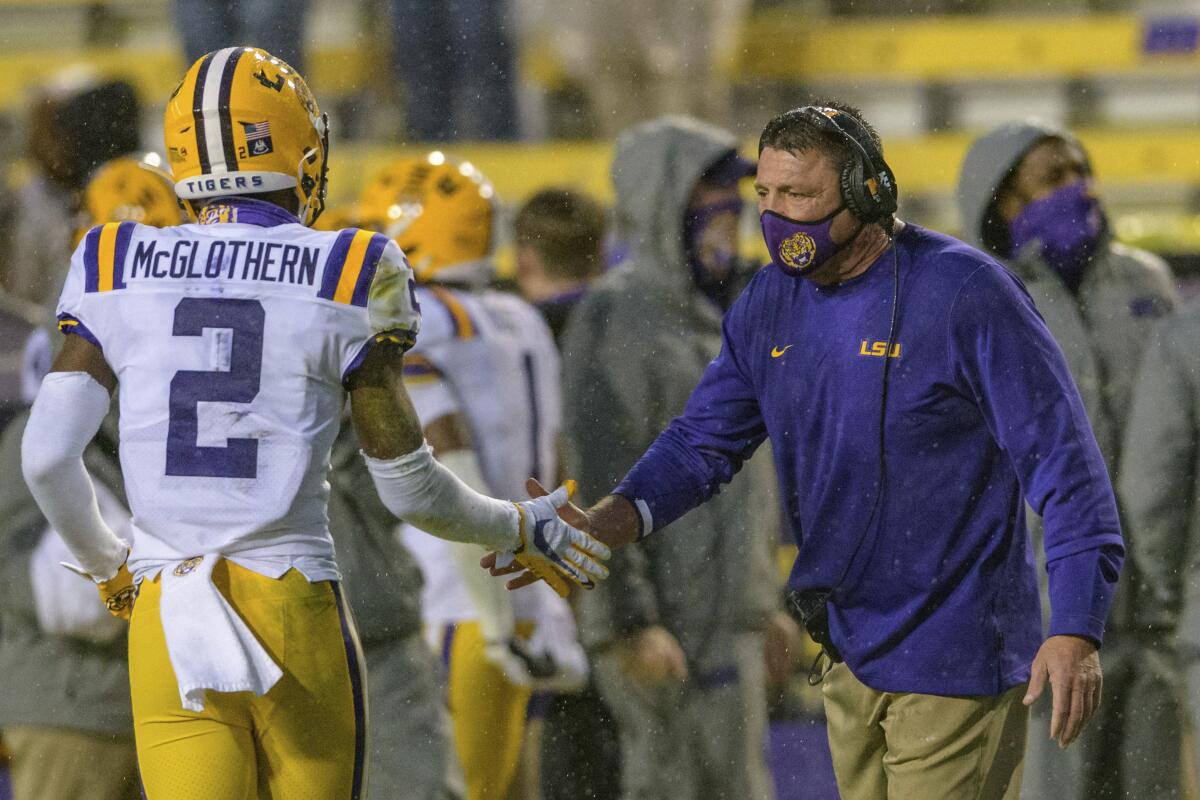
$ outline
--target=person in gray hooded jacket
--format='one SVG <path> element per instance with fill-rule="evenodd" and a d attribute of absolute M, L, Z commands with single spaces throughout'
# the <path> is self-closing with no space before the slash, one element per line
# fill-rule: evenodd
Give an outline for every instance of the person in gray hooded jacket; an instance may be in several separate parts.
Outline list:
<path fill-rule="evenodd" d="M 1149 343 L 1139 371 L 1125 441 L 1124 467 L 1117 490 L 1134 533 L 1129 556 L 1143 579 L 1144 590 L 1139 597 L 1137 622 L 1167 642 L 1168 650 L 1158 656 L 1178 664 L 1183 676 L 1184 694 L 1193 734 L 1190 738 L 1193 774 L 1200 775 L 1200 741 L 1195 732 L 1200 730 L 1200 501 L 1200 349 L 1200 304 L 1194 302 L 1162 322 Z"/>
<path fill-rule="evenodd" d="M 1137 367 L 1155 322 L 1175 308 L 1178 297 L 1167 265 L 1154 255 L 1114 242 L 1101 202 L 1095 193 L 1090 162 L 1081 144 L 1071 133 L 1030 121 L 1004 124 L 976 140 L 969 149 L 960 174 L 957 193 L 965 240 L 1003 260 L 1023 281 L 1068 361 L 1114 483 L 1132 467 L 1123 462 L 1122 437 L 1128 423 Z M 1073 753 L 1054 753 L 1052 743 L 1039 734 L 1029 736 L 1023 798 L 1174 797 L 1181 791 L 1177 672 L 1137 620 L 1138 570 L 1127 564 L 1111 612 L 1101 657 L 1105 674 L 1104 699 L 1097 717 Z M 1050 708 L 1045 703 L 1033 710 L 1032 730 L 1041 730 Z M 1122 524 L 1136 551 L 1139 532 Z M 1047 608 L 1044 570 L 1039 570 L 1043 583 L 1043 609 Z M 1040 521 L 1031 519 L 1031 530 L 1040 537 Z"/>
<path fill-rule="evenodd" d="M 796 635 L 795 624 L 781 612 L 771 556 L 779 528 L 770 455 L 758 455 L 714 501 L 691 512 L 672 525 L 687 532 L 617 551 L 610 581 L 579 598 L 580 635 L 593 656 L 597 683 L 618 724 L 622 756 L 622 796 L 642 800 L 704 798 L 759 800 L 773 795 L 764 755 L 766 731 L 765 642 L 771 640 L 776 657 Z M 741 204 L 737 184 L 753 167 L 736 155 L 736 142 L 728 132 L 685 118 L 667 117 L 637 125 L 619 136 L 612 171 L 616 197 L 616 236 L 629 255 L 593 287 L 574 311 L 564 337 L 564 401 L 569 461 L 585 498 L 595 500 L 607 492 L 685 404 L 708 362 L 719 353 L 721 313 L 737 292 L 737 233 Z M 738 520 L 755 520 L 749 531 Z"/>
<path fill-rule="evenodd" d="M 0 674 L 5 678 L 0 694 L 0 729 L 11 756 L 9 765 L 13 800 L 131 800 L 141 796 L 136 764 L 128 677 L 126 624 L 109 615 L 90 584 L 59 566 L 60 560 L 74 560 L 37 505 L 20 473 L 22 435 L 29 415 L 28 408 L 51 362 L 51 337 L 46 328 L 37 326 L 38 317 L 3 299 L 3 324 L 11 349 L 5 353 L 10 364 L 2 388 L 7 412 L 22 407 L 15 415 L 6 414 L 0 448 L 0 562 Z M 95 480 L 100 511 L 115 530 L 128 537 L 130 518 L 117 451 L 116 418 L 111 414 L 84 453 L 86 467 Z"/>

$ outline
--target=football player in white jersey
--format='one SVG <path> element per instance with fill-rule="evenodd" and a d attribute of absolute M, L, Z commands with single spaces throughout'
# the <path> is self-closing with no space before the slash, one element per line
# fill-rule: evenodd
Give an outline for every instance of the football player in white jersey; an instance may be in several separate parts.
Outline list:
<path fill-rule="evenodd" d="M 407 253 L 418 281 L 416 295 L 423 313 L 422 337 L 405 361 L 405 383 L 437 458 L 474 489 L 502 497 L 522 497 L 525 474 L 550 484 L 557 474 L 557 440 L 562 420 L 557 347 L 538 311 L 515 295 L 485 288 L 494 276 L 493 243 L 497 227 L 492 186 L 474 166 L 436 151 L 424 157 L 402 159 L 386 167 L 365 189 L 359 206 L 365 225 L 387 233 Z M 577 642 L 570 606 L 543 582 L 528 591 L 508 593 L 502 581 L 478 569 L 485 551 L 475 544 L 437 540 L 408 525 L 403 538 L 421 564 L 426 580 L 423 601 L 427 635 L 446 661 L 456 748 L 466 780 L 469 800 L 506 797 L 517 771 L 531 690 L 567 676 L 581 684 L 586 676 L 586 657 Z"/>
<path fill-rule="evenodd" d="M 432 533 L 509 552 L 556 582 L 568 578 L 586 586 L 604 576 L 607 549 L 557 518 L 567 492 L 517 504 L 493 500 L 470 489 L 434 460 L 402 385 L 402 355 L 415 341 L 419 322 L 411 271 L 401 250 L 385 236 L 353 229 L 332 233 L 308 229 L 324 207 L 328 124 L 300 76 L 281 61 L 256 48 L 228 48 L 205 55 L 190 68 L 168 102 L 163 128 L 176 191 L 198 223 L 158 229 L 124 221 L 89 230 L 76 250 L 59 304 L 60 329 L 69 335 L 38 395 L 22 443 L 23 472 L 37 502 L 115 614 L 130 614 L 130 682 L 140 771 L 150 800 L 363 796 L 364 706 L 360 650 L 339 590 L 339 575 L 325 515 L 329 453 L 346 396 L 375 488 L 390 511 Z M 133 552 L 102 520 L 81 453 L 100 425 L 118 382 L 122 468 L 133 514 Z"/>

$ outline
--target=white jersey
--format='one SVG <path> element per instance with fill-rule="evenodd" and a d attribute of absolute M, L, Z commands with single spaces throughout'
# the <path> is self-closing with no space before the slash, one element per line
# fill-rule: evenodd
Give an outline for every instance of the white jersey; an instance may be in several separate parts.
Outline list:
<path fill-rule="evenodd" d="M 205 219 L 218 223 L 158 229 L 133 223 L 114 223 L 91 229 L 75 252 L 58 309 L 61 330 L 86 337 L 100 347 L 119 381 L 120 455 L 135 530 L 130 565 L 138 576 L 168 563 L 202 554 L 221 555 L 263 574 L 278 576 L 294 565 L 312 580 L 338 578 L 327 518 L 329 452 L 338 428 L 344 397 L 343 381 L 375 342 L 384 338 L 410 345 L 420 324 L 412 299 L 411 271 L 398 247 L 384 236 L 364 231 L 317 232 L 275 206 L 251 200 L 232 200 L 205 209 Z"/>
<path fill-rule="evenodd" d="M 421 339 L 404 360 L 405 383 L 422 424 L 426 426 L 440 417 L 459 413 L 466 420 L 475 454 L 491 495 L 517 501 L 526 499 L 525 478 L 535 477 L 550 489 L 557 478 L 557 441 L 562 422 L 558 354 L 552 335 L 536 309 L 514 295 L 493 291 L 468 292 L 421 285 L 416 292 L 422 314 Z M 425 578 L 422 607 L 427 622 L 434 625 L 474 618 L 475 613 L 444 542 L 408 525 L 404 528 L 405 543 L 418 559 Z M 544 604 L 561 600 L 548 586 L 541 582 L 511 594 L 516 619 L 537 619 Z"/>

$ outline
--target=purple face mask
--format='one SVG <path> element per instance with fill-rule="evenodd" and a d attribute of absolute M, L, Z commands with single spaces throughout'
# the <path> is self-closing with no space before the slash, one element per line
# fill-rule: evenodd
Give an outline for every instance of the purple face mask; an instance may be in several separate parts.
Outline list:
<path fill-rule="evenodd" d="M 1105 218 L 1099 200 L 1093 195 L 1089 181 L 1082 180 L 1060 188 L 1047 196 L 1028 204 L 1009 225 L 1013 256 L 1035 240 L 1040 243 L 1040 251 L 1045 261 L 1069 283 L 1081 277 L 1084 268 L 1105 227 Z"/>
<path fill-rule="evenodd" d="M 846 208 L 844 204 L 826 216 L 812 222 L 803 222 L 789 218 L 772 211 L 764 211 L 760 219 L 764 238 L 773 262 L 785 274 L 800 276 L 810 273 L 838 252 L 844 245 L 835 244 L 830 235 L 833 219 Z"/>

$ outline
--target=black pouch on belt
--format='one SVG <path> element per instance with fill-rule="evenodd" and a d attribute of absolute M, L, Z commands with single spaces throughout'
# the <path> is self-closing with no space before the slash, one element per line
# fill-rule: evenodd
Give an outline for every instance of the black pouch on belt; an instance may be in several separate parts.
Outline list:
<path fill-rule="evenodd" d="M 842 655 L 832 641 L 828 625 L 828 607 L 827 603 L 830 593 L 823 589 L 813 589 L 802 591 L 788 589 L 786 593 L 786 604 L 789 612 L 806 630 L 811 638 L 821 646 L 826 656 L 835 664 L 843 661 Z"/>

